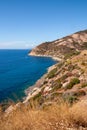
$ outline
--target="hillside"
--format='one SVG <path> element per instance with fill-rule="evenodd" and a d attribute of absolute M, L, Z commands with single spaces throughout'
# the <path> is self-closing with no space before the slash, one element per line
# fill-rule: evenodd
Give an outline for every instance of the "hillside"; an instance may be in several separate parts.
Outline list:
<path fill-rule="evenodd" d="M 30 52 L 30 55 L 37 56 L 48 56 L 55 57 L 59 59 L 61 59 L 58 63 L 50 67 L 47 73 L 37 81 L 35 85 L 30 88 L 26 91 L 27 93 L 26 99 L 22 102 L 18 102 L 17 104 L 11 104 L 3 113 L 3 106 L 0 110 L 0 130 L 31 130 L 87 130 L 87 77 L 87 30 L 83 31 L 81 31 L 71 35 L 55 41 L 51 42 L 44 43 L 38 46 Z"/>
<path fill-rule="evenodd" d="M 65 58 L 69 57 L 74 54 L 78 54 L 81 50 L 87 49 L 87 30 L 83 30 L 85 31 L 81 31 L 73 34 L 69 36 L 64 37 L 60 39 L 50 42 L 46 42 L 41 44 L 32 50 L 29 55 L 34 55 L 35 57 L 35 55 L 39 56 L 43 55 L 41 56 L 49 56 L 61 58 Z"/>
<path fill-rule="evenodd" d="M 30 99 L 34 98 L 33 99 L 38 101 L 40 105 L 48 104 L 56 101 L 57 99 L 62 98 L 70 103 L 77 102 L 79 100 L 86 99 L 87 97 L 87 50 L 82 50 L 80 54 L 73 56 L 70 58 L 66 60 L 63 60 L 59 63 L 50 68 L 50 72 L 49 70 L 47 74 L 46 74 L 44 79 L 41 83 L 41 84 L 39 83 L 38 87 L 34 88 L 31 93 L 32 94 L 29 94 L 25 101 L 26 102 Z"/>
<path fill-rule="evenodd" d="M 83 50 L 80 54 L 73 56 L 67 60 L 63 60 L 59 63 L 51 67 L 48 72 L 42 79 L 43 80 L 37 82 L 36 88 L 35 85 L 29 93 L 28 91 L 28 95 L 23 103 L 13 104 L 7 109 L 4 112 L 0 110 L 0 130 L 28 130 L 87 130 L 87 79 L 87 50 Z"/>
<path fill-rule="evenodd" d="M 48 56 L 60 58 L 62 59 L 59 63 L 50 68 L 50 70 L 46 75 L 44 79 L 41 83 L 41 85 L 39 82 L 38 88 L 37 86 L 34 90 L 34 94 L 39 96 L 34 97 L 34 99 L 38 99 L 40 103 L 41 104 L 42 104 L 49 101 L 53 102 L 57 99 L 56 98 L 62 97 L 64 100 L 68 100 L 70 102 L 76 101 L 84 98 L 85 96 L 86 98 L 87 90 L 87 30 L 85 30 L 73 34 L 71 35 L 58 40 L 56 40 L 52 42 L 44 43 L 40 45 L 33 49 L 30 53 L 30 55 L 40 56 Z M 33 97 L 33 91 L 32 94 L 27 97 L 25 101 L 26 102 Z"/>

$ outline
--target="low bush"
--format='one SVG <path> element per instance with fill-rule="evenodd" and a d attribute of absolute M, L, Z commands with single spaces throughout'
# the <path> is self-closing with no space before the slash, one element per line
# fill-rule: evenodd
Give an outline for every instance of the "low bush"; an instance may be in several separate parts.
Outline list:
<path fill-rule="evenodd" d="M 87 87 L 87 83 L 83 83 L 82 85 L 81 83 L 81 88 Z"/>
<path fill-rule="evenodd" d="M 56 72 L 57 72 L 57 68 L 55 68 L 49 72 L 47 76 L 49 79 L 54 77 Z"/>
<path fill-rule="evenodd" d="M 68 89 L 70 89 L 75 85 L 80 83 L 80 80 L 77 78 L 72 78 L 74 79 L 71 79 L 70 83 L 65 87 Z"/>
<path fill-rule="evenodd" d="M 67 101 L 71 104 L 77 101 L 78 100 L 76 96 L 67 96 L 69 97 L 65 100 Z"/>
<path fill-rule="evenodd" d="M 62 84 L 60 79 L 58 79 L 54 81 L 51 87 L 52 87 L 52 91 L 55 91 L 62 87 Z"/>
<path fill-rule="evenodd" d="M 33 100 L 39 100 L 37 99 L 41 98 L 41 92 L 39 93 L 33 97 Z"/>
<path fill-rule="evenodd" d="M 74 94 L 74 95 L 78 97 L 86 95 L 86 92 L 83 90 L 79 90 L 79 91 Z"/>

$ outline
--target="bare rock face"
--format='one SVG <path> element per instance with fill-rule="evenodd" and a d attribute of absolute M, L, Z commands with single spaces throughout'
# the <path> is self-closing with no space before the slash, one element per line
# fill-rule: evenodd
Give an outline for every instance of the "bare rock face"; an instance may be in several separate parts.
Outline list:
<path fill-rule="evenodd" d="M 29 55 L 38 56 L 49 56 L 53 57 L 64 58 L 70 55 L 70 56 L 75 53 L 76 54 L 82 50 L 87 49 L 87 30 L 83 30 L 85 31 L 81 31 L 73 34 L 69 36 L 64 37 L 60 39 L 50 42 L 46 42 L 41 44 L 32 50 Z"/>

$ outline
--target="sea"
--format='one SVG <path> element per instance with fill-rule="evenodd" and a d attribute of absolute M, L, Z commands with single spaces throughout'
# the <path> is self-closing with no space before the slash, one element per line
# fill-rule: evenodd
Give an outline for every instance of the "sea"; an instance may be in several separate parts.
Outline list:
<path fill-rule="evenodd" d="M 27 54 L 31 51 L 29 50 L 0 50 L 0 103 L 4 102 L 9 100 L 14 101 L 14 102 L 23 100 L 23 97 L 25 97 L 25 90 L 29 87 L 35 84 L 35 83 L 41 76 L 47 72 L 48 67 L 49 67 L 57 63 L 58 62 L 49 57 L 42 57 L 30 56 Z"/>

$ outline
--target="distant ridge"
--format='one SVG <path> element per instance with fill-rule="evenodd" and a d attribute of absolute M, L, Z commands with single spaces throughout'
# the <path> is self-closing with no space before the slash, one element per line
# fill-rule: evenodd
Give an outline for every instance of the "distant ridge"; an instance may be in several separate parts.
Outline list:
<path fill-rule="evenodd" d="M 87 49 L 87 30 L 82 30 L 84 31 L 80 31 L 68 36 L 64 37 L 60 39 L 55 40 L 51 42 L 46 42 L 39 45 L 30 52 L 29 55 L 38 56 L 49 56 L 53 57 L 62 58 L 62 59 L 70 56 L 74 54 L 76 54 L 80 52 L 82 50 Z"/>

